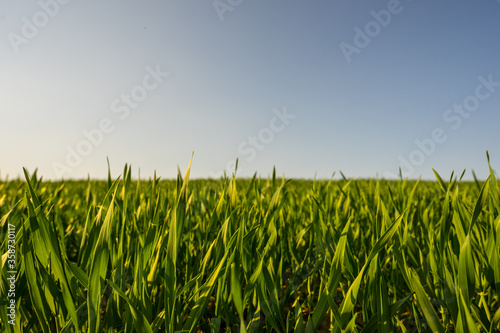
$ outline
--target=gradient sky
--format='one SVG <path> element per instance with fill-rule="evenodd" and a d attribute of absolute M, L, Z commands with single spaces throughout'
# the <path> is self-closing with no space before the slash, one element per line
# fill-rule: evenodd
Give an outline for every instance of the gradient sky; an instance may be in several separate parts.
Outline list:
<path fill-rule="evenodd" d="M 402 167 L 405 177 L 434 179 L 431 168 L 435 168 L 444 178 L 467 169 L 466 179 L 471 179 L 471 168 L 483 179 L 488 173 L 485 151 L 489 150 L 493 167 L 500 168 L 500 1 L 393 1 L 252 1 L 248 0 L 186 1 L 43 1 L 4 1 L 0 3 L 0 178 L 21 176 L 23 165 L 32 171 L 37 167 L 45 179 L 103 177 L 107 174 L 106 156 L 110 159 L 113 175 L 118 176 L 126 162 L 132 164 L 134 176 L 151 177 L 155 169 L 161 178 L 174 178 L 178 165 L 184 171 L 193 150 L 192 177 L 217 176 L 223 170 L 232 171 L 231 161 L 239 157 L 238 176 L 250 176 L 255 172 L 266 178 L 275 164 L 278 174 L 288 177 L 327 178 L 340 169 L 347 177 L 392 177 Z M 465 103 L 475 112 L 452 110 Z M 165 72 L 155 81 L 149 72 Z M 88 140 L 83 131 L 94 134 L 94 144 Z M 357 46 L 356 52 L 345 57 L 346 46 L 352 51 Z M 415 140 L 426 144 L 420 149 Z M 285 111 L 288 118 L 280 119 Z M 494 81 L 486 86 L 481 82 Z"/>

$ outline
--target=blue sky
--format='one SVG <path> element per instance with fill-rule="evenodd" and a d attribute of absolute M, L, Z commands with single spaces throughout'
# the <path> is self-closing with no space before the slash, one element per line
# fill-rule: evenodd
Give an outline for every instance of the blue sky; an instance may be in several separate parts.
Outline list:
<path fill-rule="evenodd" d="M 23 166 L 31 170 L 37 167 L 45 179 L 106 177 L 108 156 L 114 175 L 118 175 L 126 162 L 132 164 L 134 176 L 150 177 L 155 169 L 162 178 L 174 178 L 178 167 L 185 169 L 193 150 L 192 177 L 217 177 L 225 168 L 230 174 L 235 158 L 239 158 L 238 176 L 250 176 L 255 172 L 266 178 L 275 164 L 278 174 L 288 177 L 327 178 L 340 169 L 347 177 L 393 177 L 401 166 L 405 177 L 433 179 L 432 167 L 446 177 L 451 173 L 474 169 L 478 176 L 485 178 L 488 172 L 485 151 L 489 150 L 493 167 L 500 167 L 500 67 L 498 61 L 500 57 L 500 1 L 289 1 L 218 0 L 214 1 L 114 1 L 43 0 L 27 2 L 4 1 L 0 5 L 0 178 L 21 176 Z"/>

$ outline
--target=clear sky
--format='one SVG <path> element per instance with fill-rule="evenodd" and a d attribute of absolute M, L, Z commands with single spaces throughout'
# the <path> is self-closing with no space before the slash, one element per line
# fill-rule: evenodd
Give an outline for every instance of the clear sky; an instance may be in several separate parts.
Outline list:
<path fill-rule="evenodd" d="M 500 168 L 500 0 L 474 1 L 387 0 L 377 1 L 218 0 L 214 1 L 122 1 L 43 0 L 0 2 L 0 178 L 21 176 L 23 165 L 32 171 L 37 167 L 45 179 L 106 177 L 108 156 L 115 177 L 127 162 L 132 164 L 134 176 L 151 177 L 155 169 L 161 178 L 174 178 L 179 166 L 184 171 L 193 150 L 192 177 L 216 177 L 225 168 L 231 174 L 233 161 L 239 156 L 238 176 L 250 176 L 255 172 L 266 178 L 275 164 L 279 176 L 308 178 L 328 178 L 339 169 L 348 177 L 393 177 L 401 166 L 404 177 L 434 179 L 431 168 L 448 178 L 452 170 L 460 174 L 464 168 L 485 179 L 488 173 L 485 151 L 489 150 L 493 167 Z"/>

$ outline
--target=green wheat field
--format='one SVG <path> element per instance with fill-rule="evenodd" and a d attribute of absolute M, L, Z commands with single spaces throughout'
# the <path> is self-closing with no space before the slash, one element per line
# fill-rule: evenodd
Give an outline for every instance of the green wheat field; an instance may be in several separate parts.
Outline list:
<path fill-rule="evenodd" d="M 125 166 L 122 175 L 109 175 L 108 181 L 44 181 L 34 172 L 25 171 L 25 180 L 0 181 L 0 245 L 2 268 L 0 283 L 0 332 L 397 332 L 500 332 L 500 187 L 491 166 L 488 180 L 462 181 L 463 175 L 436 175 L 436 181 L 366 179 L 360 180 L 300 180 L 277 177 L 275 171 L 267 178 L 238 179 L 233 175 L 214 180 L 189 180 L 189 168 L 175 180 L 131 179 L 131 166 Z"/>

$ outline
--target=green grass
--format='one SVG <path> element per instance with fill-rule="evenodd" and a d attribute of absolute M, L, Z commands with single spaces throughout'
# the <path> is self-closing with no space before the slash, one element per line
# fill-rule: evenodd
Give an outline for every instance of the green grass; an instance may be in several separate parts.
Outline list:
<path fill-rule="evenodd" d="M 437 182 L 369 180 L 315 181 L 278 179 L 274 174 L 268 179 L 249 179 L 189 180 L 189 169 L 175 181 L 161 181 L 155 176 L 148 180 L 131 180 L 131 167 L 125 166 L 122 176 L 106 181 L 80 181 L 48 182 L 26 172 L 26 181 L 0 182 L 0 212 L 2 267 L 0 283 L 0 332 L 328 332 L 496 332 L 500 330 L 500 186 L 492 171 L 487 181 L 464 182 L 452 175 L 447 182 L 436 173 Z M 8 324 L 7 224 L 16 225 L 16 327 Z"/>

